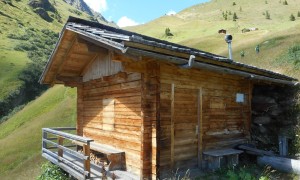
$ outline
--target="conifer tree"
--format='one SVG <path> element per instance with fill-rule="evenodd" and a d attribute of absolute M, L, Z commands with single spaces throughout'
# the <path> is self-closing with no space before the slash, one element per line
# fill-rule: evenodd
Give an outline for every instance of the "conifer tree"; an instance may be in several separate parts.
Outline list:
<path fill-rule="evenodd" d="M 265 14 L 266 18 L 267 19 L 271 19 L 270 16 L 269 12 L 267 10 Z"/>
<path fill-rule="evenodd" d="M 295 21 L 295 17 L 292 13 L 290 16 L 290 21 Z"/>
<path fill-rule="evenodd" d="M 238 19 L 237 15 L 234 11 L 233 17 L 233 21 L 237 21 L 235 20 Z"/>
<path fill-rule="evenodd" d="M 288 5 L 288 4 L 287 0 L 285 0 L 284 2 L 283 0 L 283 5 Z"/>

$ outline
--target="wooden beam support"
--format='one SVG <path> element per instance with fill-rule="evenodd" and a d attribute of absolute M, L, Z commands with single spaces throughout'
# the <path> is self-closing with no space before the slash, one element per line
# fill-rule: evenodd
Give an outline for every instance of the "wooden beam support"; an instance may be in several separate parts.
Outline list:
<path fill-rule="evenodd" d="M 56 76 L 56 80 L 57 80 L 67 83 L 82 83 L 83 82 L 82 77 L 75 77 L 61 76 L 57 75 L 59 76 Z"/>
<path fill-rule="evenodd" d="M 80 73 L 80 76 L 83 76 L 88 70 L 93 63 L 97 58 L 98 56 L 99 58 L 99 54 L 96 54 L 91 61 L 86 64 L 82 69 Z"/>
<path fill-rule="evenodd" d="M 89 174 L 91 173 L 90 166 L 90 143 L 86 144 L 83 145 L 83 150 L 84 156 L 88 156 L 87 160 L 84 160 L 84 170 L 89 172 Z"/>
<path fill-rule="evenodd" d="M 171 169 L 175 168 L 174 167 L 174 145 L 175 139 L 174 134 L 175 136 L 174 127 L 174 97 L 175 89 L 175 85 L 174 82 L 171 86 Z"/>
<path fill-rule="evenodd" d="M 62 59 L 62 60 L 58 66 L 58 69 L 55 74 L 58 74 L 62 71 L 63 67 L 67 60 L 67 58 L 71 53 L 77 41 L 77 36 L 76 34 L 73 38 L 73 39 L 70 46 L 69 47 L 66 53 Z M 53 80 L 52 82 L 54 82 Z"/>
<path fill-rule="evenodd" d="M 198 168 L 202 168 L 202 162 L 203 156 L 202 158 L 203 150 L 203 127 L 202 123 L 203 121 L 203 103 L 202 105 L 203 99 L 203 91 L 202 86 L 198 91 L 198 104 L 197 111 L 198 129 Z"/>
<path fill-rule="evenodd" d="M 58 136 L 58 145 L 63 146 L 63 144 L 64 138 L 60 136 Z M 63 149 L 59 147 L 58 148 L 58 156 L 63 157 Z"/>

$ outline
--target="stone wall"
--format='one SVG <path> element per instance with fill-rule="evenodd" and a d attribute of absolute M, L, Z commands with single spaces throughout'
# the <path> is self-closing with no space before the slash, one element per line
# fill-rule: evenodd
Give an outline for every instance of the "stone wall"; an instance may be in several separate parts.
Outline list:
<path fill-rule="evenodd" d="M 278 143 L 278 136 L 281 135 L 287 136 L 290 138 L 290 142 L 291 147 L 295 138 L 295 133 L 299 111 L 297 108 L 298 99 L 297 96 L 298 88 L 294 87 L 285 86 L 281 87 L 279 86 L 261 85 L 255 85 L 253 90 L 252 105 L 252 116 L 251 133 L 251 137 L 258 149 L 270 150 L 278 153 L 279 149 Z M 292 151 L 293 147 L 290 148 Z"/>

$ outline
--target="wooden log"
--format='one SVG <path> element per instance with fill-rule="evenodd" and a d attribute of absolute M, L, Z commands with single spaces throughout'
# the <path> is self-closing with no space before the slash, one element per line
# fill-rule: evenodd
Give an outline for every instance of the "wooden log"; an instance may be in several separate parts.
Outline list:
<path fill-rule="evenodd" d="M 286 158 L 278 157 L 271 156 L 273 157 L 267 156 L 257 157 L 257 163 L 262 166 L 264 166 L 268 165 L 277 170 L 289 173 L 293 173 L 300 174 L 300 161 L 298 160 Z"/>
<path fill-rule="evenodd" d="M 254 148 L 243 145 L 238 146 L 238 149 L 245 150 L 247 151 L 245 152 L 250 154 L 263 156 L 265 155 L 272 156 L 276 155 L 272 152 L 266 151 Z"/>

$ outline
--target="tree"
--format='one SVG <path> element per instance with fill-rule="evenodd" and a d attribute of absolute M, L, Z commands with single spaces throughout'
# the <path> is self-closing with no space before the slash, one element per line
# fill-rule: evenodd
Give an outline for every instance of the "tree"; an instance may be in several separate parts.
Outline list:
<path fill-rule="evenodd" d="M 268 4 L 268 1 L 265 1 L 265 4 Z"/>
<path fill-rule="evenodd" d="M 241 5 L 239 10 L 241 11 L 239 12 L 242 12 L 242 8 Z"/>
<path fill-rule="evenodd" d="M 237 21 L 235 20 L 238 19 L 237 15 L 234 11 L 233 17 L 233 21 Z"/>
<path fill-rule="evenodd" d="M 288 2 L 285 0 L 284 2 L 283 0 L 283 5 L 288 5 Z"/>
<path fill-rule="evenodd" d="M 300 11 L 298 11 L 297 16 L 300 17 Z"/>
<path fill-rule="evenodd" d="M 232 15 L 232 12 L 230 10 L 228 14 L 231 15 Z"/>
<path fill-rule="evenodd" d="M 270 16 L 269 12 L 267 10 L 265 14 L 266 18 L 267 19 L 271 19 Z"/>
<path fill-rule="evenodd" d="M 165 35 L 168 36 L 173 36 L 173 35 L 168 27 L 167 29 L 166 27 L 165 31 Z"/>
<path fill-rule="evenodd" d="M 237 3 L 233 2 L 233 6 L 237 5 L 235 4 Z"/>
<path fill-rule="evenodd" d="M 290 16 L 290 21 L 295 21 L 296 19 L 294 15 L 292 13 Z"/>
<path fill-rule="evenodd" d="M 227 21 L 228 17 L 227 14 L 226 14 L 223 16 L 225 21 L 226 19 Z"/>
<path fill-rule="evenodd" d="M 245 55 L 245 52 L 243 51 L 242 52 L 241 50 L 240 55 L 242 59 Z"/>

